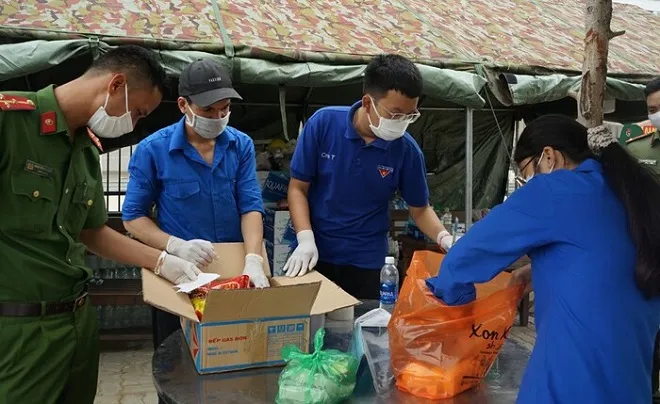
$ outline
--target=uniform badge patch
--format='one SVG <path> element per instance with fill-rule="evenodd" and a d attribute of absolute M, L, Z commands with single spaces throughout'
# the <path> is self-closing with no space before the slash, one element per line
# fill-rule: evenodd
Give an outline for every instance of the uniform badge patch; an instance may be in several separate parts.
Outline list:
<path fill-rule="evenodd" d="M 26 160 L 24 167 L 24 171 L 46 178 L 52 177 L 53 169 L 47 166 L 38 163 L 31 160 Z"/>
<path fill-rule="evenodd" d="M 392 167 L 390 167 L 379 165 L 377 168 L 382 178 L 384 178 L 391 174 L 394 170 Z"/>

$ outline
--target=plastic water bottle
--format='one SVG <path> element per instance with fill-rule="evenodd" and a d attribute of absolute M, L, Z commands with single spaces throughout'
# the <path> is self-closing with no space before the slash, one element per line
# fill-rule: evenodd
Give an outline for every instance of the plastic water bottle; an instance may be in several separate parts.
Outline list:
<path fill-rule="evenodd" d="M 385 260 L 385 264 L 382 268 L 380 274 L 380 308 L 384 309 L 391 313 L 395 305 L 398 296 L 399 282 L 399 273 L 397 267 L 394 265 L 395 261 L 394 257 L 388 256 Z"/>

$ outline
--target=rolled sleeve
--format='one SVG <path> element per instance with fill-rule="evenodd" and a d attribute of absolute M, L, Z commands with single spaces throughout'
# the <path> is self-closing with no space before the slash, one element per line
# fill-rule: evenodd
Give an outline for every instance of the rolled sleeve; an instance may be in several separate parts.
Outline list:
<path fill-rule="evenodd" d="M 403 171 L 399 178 L 400 178 L 399 188 L 401 192 L 401 196 L 408 205 L 414 207 L 426 207 L 429 203 L 429 192 L 426 174 L 425 160 L 422 152 L 412 138 L 411 141 L 411 152 L 404 161 L 402 167 Z"/>
<path fill-rule="evenodd" d="M 139 144 L 135 150 L 130 160 L 128 169 L 129 177 L 125 199 L 122 208 L 122 221 L 131 221 L 143 217 L 149 217 L 158 193 L 157 178 L 155 162 L 148 148 L 143 144 Z"/>
<path fill-rule="evenodd" d="M 449 251 L 443 261 L 438 276 L 427 280 L 427 284 L 433 293 L 449 305 L 465 304 L 475 299 L 476 295 L 474 283 L 484 283 L 491 280 L 518 259 L 534 249 L 553 242 L 554 233 L 552 193 L 544 178 L 537 177 L 511 195 L 505 202 L 495 208 L 485 217 L 474 225 Z"/>
<path fill-rule="evenodd" d="M 261 191 L 256 172 L 256 155 L 253 140 L 247 139 L 241 150 L 241 157 L 237 174 L 237 204 L 240 215 L 255 211 L 264 214 L 263 201 Z"/>
<path fill-rule="evenodd" d="M 306 182 L 310 182 L 315 179 L 317 172 L 318 144 L 319 130 L 320 127 L 319 122 L 320 116 L 317 112 L 305 124 L 302 132 L 298 138 L 295 150 L 292 159 L 290 169 L 292 177 L 298 180 Z"/>

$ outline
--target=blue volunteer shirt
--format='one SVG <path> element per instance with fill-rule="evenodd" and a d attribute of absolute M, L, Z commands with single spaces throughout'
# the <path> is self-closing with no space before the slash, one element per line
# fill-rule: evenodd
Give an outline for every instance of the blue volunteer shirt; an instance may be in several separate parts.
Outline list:
<path fill-rule="evenodd" d="M 157 205 L 157 221 L 160 228 L 167 233 L 185 240 L 202 239 L 214 242 L 242 242 L 241 215 L 253 211 L 264 212 L 260 188 L 256 175 L 256 162 L 253 142 L 249 136 L 229 126 L 216 140 L 213 164 L 208 164 L 187 140 L 184 128 L 185 116 L 179 122 L 159 130 L 139 143 L 129 163 L 129 180 L 122 212 L 124 222 L 150 215 L 153 204 Z"/>
<path fill-rule="evenodd" d="M 482 283 L 492 279 L 525 253 L 531 258 L 533 283 L 535 295 L 537 340 L 522 381 L 517 402 L 523 404 L 582 403 L 586 404 L 647 403 L 651 401 L 651 374 L 654 340 L 660 321 L 660 299 L 646 300 L 635 284 L 636 251 L 628 230 L 628 221 L 624 206 L 608 185 L 599 162 L 589 159 L 573 170 L 561 170 L 545 175 L 538 175 L 477 223 L 457 242 L 444 259 L 438 276 L 427 281 L 430 288 L 449 305 L 464 304 L 474 299 L 474 283 Z"/>
<path fill-rule="evenodd" d="M 422 207 L 428 205 L 429 194 L 423 154 L 414 139 L 407 133 L 401 138 L 391 142 L 378 139 L 367 145 L 354 128 L 352 118 L 362 102 L 358 102 L 351 107 L 329 107 L 318 110 L 306 123 L 298 141 L 291 164 L 291 177 L 311 184 L 308 197 L 312 227 L 319 252 L 319 261 L 339 265 L 351 265 L 366 269 L 378 269 L 383 265 L 387 250 L 387 233 L 389 229 L 389 202 L 398 188 L 403 198 L 411 207 Z"/>

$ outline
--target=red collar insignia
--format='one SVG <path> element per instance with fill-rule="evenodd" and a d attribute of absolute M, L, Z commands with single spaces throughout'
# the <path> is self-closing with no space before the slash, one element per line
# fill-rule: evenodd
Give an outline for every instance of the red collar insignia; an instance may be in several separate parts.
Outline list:
<path fill-rule="evenodd" d="M 102 152 L 103 152 L 103 149 L 101 143 L 99 139 L 91 130 L 92 129 L 87 128 L 87 133 L 89 137 L 97 148 Z"/>

